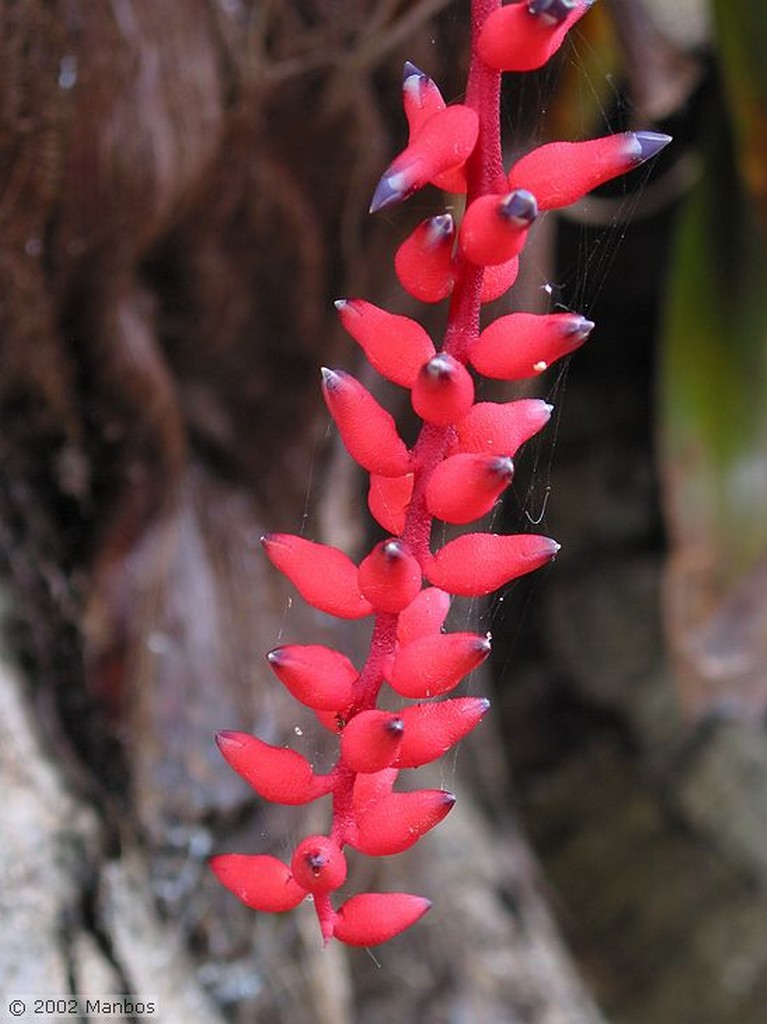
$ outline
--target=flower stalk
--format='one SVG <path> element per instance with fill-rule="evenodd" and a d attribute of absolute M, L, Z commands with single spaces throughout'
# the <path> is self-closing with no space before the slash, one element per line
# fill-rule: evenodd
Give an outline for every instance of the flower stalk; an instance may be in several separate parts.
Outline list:
<path fill-rule="evenodd" d="M 580 315 L 511 313 L 480 328 L 482 307 L 513 285 L 527 237 L 539 211 L 575 201 L 594 187 L 652 157 L 669 139 L 654 133 L 626 133 L 592 141 L 543 145 L 504 171 L 500 135 L 501 72 L 532 70 L 549 59 L 592 0 L 529 0 L 502 6 L 499 0 L 471 0 L 472 52 L 464 104 L 446 104 L 435 82 L 411 63 L 404 66 L 403 105 L 410 133 L 407 146 L 388 166 L 373 194 L 371 212 L 392 207 L 426 185 L 466 193 L 466 211 L 458 226 L 448 213 L 424 220 L 396 251 L 395 270 L 404 289 L 422 302 L 450 301 L 444 340 L 438 348 L 420 323 L 357 298 L 337 301 L 338 318 L 377 372 L 410 392 L 412 405 L 423 424 L 414 447 L 408 450 L 392 417 L 360 382 L 342 370 L 323 368 L 321 390 L 348 454 L 370 475 L 369 508 L 375 520 L 390 533 L 357 564 L 340 550 L 293 535 L 269 533 L 262 540 L 265 554 L 313 607 L 338 618 L 374 617 L 369 654 L 359 670 L 343 653 L 318 645 L 287 644 L 267 654 L 271 669 L 293 696 L 314 711 L 320 724 L 339 735 L 339 756 L 331 772 L 319 776 L 305 757 L 238 732 L 223 731 L 216 737 L 223 757 L 264 799 L 298 805 L 330 794 L 332 807 L 328 836 L 308 836 L 298 844 L 289 865 L 272 856 L 225 854 L 212 858 L 211 867 L 223 885 L 256 910 L 283 912 L 311 895 L 323 938 L 362 946 L 384 942 L 416 922 L 431 906 L 426 898 L 406 893 L 362 893 L 335 904 L 347 878 L 346 847 L 369 856 L 392 855 L 410 847 L 448 815 L 456 798 L 445 790 L 395 790 L 398 773 L 434 761 L 477 727 L 489 708 L 487 699 L 450 695 L 490 654 L 490 637 L 443 630 L 452 595 L 480 597 L 551 561 L 560 546 L 547 536 L 467 532 L 431 551 L 433 521 L 470 524 L 491 510 L 511 481 L 518 448 L 547 424 L 552 407 L 534 398 L 503 403 L 475 402 L 475 375 L 514 381 L 537 375 L 584 343 L 594 324 Z M 385 685 L 401 700 L 400 710 L 383 711 L 377 701 Z"/>

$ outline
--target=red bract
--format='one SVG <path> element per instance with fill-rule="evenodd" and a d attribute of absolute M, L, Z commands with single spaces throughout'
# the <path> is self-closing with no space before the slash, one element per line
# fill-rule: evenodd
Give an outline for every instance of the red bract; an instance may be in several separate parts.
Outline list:
<path fill-rule="evenodd" d="M 415 768 L 439 758 L 477 726 L 491 705 L 486 698 L 458 697 L 437 702 L 412 705 L 404 708 L 400 714 L 403 725 L 402 741 L 396 763 L 398 768 Z"/>
<path fill-rule="evenodd" d="M 396 657 L 388 678 L 393 689 L 403 697 L 418 698 L 439 696 L 455 688 L 465 675 L 480 665 L 489 656 L 491 645 L 487 637 L 471 633 L 453 633 L 423 636 L 401 647 Z"/>
<path fill-rule="evenodd" d="M 513 313 L 495 320 L 484 330 L 470 350 L 470 361 L 477 371 L 488 377 L 512 381 L 536 376 L 546 370 L 552 363 L 575 350 L 584 343 L 594 326 L 592 322 L 579 315 L 567 313 L 543 315 L 524 313 Z"/>
<path fill-rule="evenodd" d="M 391 793 L 381 798 L 357 816 L 358 837 L 350 844 L 363 853 L 373 856 L 385 856 L 402 852 L 412 846 L 426 833 L 438 824 L 451 810 L 455 802 L 455 795 L 443 790 L 417 790 L 411 792 Z"/>
<path fill-rule="evenodd" d="M 422 576 L 419 564 L 402 541 L 395 539 L 380 542 L 359 566 L 359 586 L 362 593 L 377 610 L 392 613 L 400 612 L 410 604 L 421 588 Z"/>
<path fill-rule="evenodd" d="M 450 213 L 432 217 L 420 223 L 412 233 L 400 246 L 395 255 L 395 271 L 402 286 L 412 297 L 427 303 L 439 302 L 450 294 L 454 285 L 453 248 L 454 240 L 454 222 Z"/>
<path fill-rule="evenodd" d="M 336 424 L 347 451 L 364 469 L 386 476 L 401 476 L 410 469 L 410 456 L 404 443 L 400 438 L 393 418 L 355 378 L 344 372 L 322 368 L 322 389 L 327 406 Z"/>
<path fill-rule="evenodd" d="M 628 132 L 582 142 L 557 142 L 544 145 L 532 151 L 518 160 L 511 169 L 508 178 L 509 189 L 527 188 L 535 195 L 539 209 L 546 210 L 570 205 L 598 186 L 640 165 L 655 155 L 671 141 L 670 136 L 651 132 Z"/>
<path fill-rule="evenodd" d="M 335 304 L 344 327 L 363 349 L 371 365 L 389 380 L 406 387 L 412 387 L 421 366 L 435 354 L 435 349 L 430 337 L 422 326 L 408 317 L 393 314 L 363 300 L 338 300 Z"/>
<path fill-rule="evenodd" d="M 449 542 L 439 550 L 426 568 L 425 576 L 435 585 L 455 595 L 474 597 L 488 594 L 514 579 L 538 568 L 553 558 L 559 550 L 559 545 L 549 538 L 531 534 L 505 536 L 493 534 L 474 533 L 464 535 Z"/>
<path fill-rule="evenodd" d="M 336 712 L 347 707 L 351 701 L 353 685 L 359 674 L 352 662 L 343 654 L 321 645 L 286 645 L 274 649 L 267 654 L 268 661 L 275 674 L 297 700 L 315 710 Z"/>
<path fill-rule="evenodd" d="M 220 731 L 216 737 L 218 747 L 230 766 L 266 800 L 289 805 L 298 805 L 306 803 L 330 792 L 334 784 L 331 776 L 316 776 L 309 761 L 298 753 L 288 749 L 269 745 L 251 735 L 229 731 Z"/>
<path fill-rule="evenodd" d="M 269 912 L 282 912 L 295 908 L 306 895 L 306 890 L 295 881 L 289 868 L 281 860 L 269 855 L 253 855 L 226 854 L 210 858 L 210 866 L 219 881 L 247 905 L 254 909 Z"/>
<path fill-rule="evenodd" d="M 360 382 L 343 371 L 323 370 L 323 395 L 347 451 L 371 477 L 367 503 L 375 520 L 390 534 L 357 563 L 338 549 L 289 534 L 268 533 L 262 540 L 266 554 L 313 607 L 342 619 L 374 618 L 369 653 L 359 671 L 343 653 L 321 645 L 287 644 L 268 653 L 269 664 L 280 681 L 339 741 L 338 759 L 327 774 L 317 775 L 305 756 L 240 732 L 222 731 L 217 740 L 224 758 L 264 799 L 295 805 L 332 793 L 332 818 L 327 835 L 310 835 L 295 847 L 289 866 L 273 856 L 222 855 L 210 862 L 219 880 L 249 906 L 262 911 L 288 911 L 310 893 L 322 937 L 362 946 L 385 942 L 418 920 L 431 905 L 425 898 L 400 892 L 354 894 L 335 910 L 335 895 L 347 879 L 346 847 L 374 857 L 403 852 L 443 819 L 455 801 L 446 790 L 393 790 L 399 774 L 437 759 L 478 725 L 490 706 L 484 698 L 460 696 L 430 702 L 454 690 L 490 653 L 489 637 L 469 632 L 443 632 L 453 595 L 478 598 L 552 560 L 560 546 L 546 536 L 467 533 L 431 552 L 433 519 L 462 525 L 488 514 L 513 477 L 512 456 L 549 421 L 553 407 L 537 398 L 474 404 L 475 374 L 509 381 L 532 377 L 582 344 L 593 325 L 578 314 L 511 313 L 479 327 L 483 304 L 500 297 L 516 279 L 529 228 L 539 210 L 567 204 L 660 151 L 669 137 L 647 131 L 582 142 L 541 145 L 504 172 L 497 121 L 500 99 L 498 68 L 521 70 L 543 65 L 590 4 L 585 0 L 524 0 L 501 7 L 492 0 L 472 0 L 472 56 L 466 103 L 447 106 L 435 82 L 411 64 L 406 64 L 402 92 L 410 140 L 381 177 L 370 208 L 387 208 L 426 183 L 468 194 L 457 234 L 452 214 L 440 213 L 421 222 L 395 252 L 395 271 L 405 291 L 418 301 L 434 303 L 451 296 L 441 349 L 416 320 L 356 298 L 335 303 L 342 323 L 377 372 L 409 390 L 413 409 L 423 422 L 412 449 L 408 449 L 392 417 Z M 400 698 L 420 701 L 395 711 L 377 706 L 386 681 Z"/>
<path fill-rule="evenodd" d="M 364 893 L 353 896 L 339 907 L 333 933 L 334 937 L 349 945 L 362 946 L 372 946 L 388 941 L 418 921 L 431 907 L 431 901 L 418 896 L 402 893 Z"/>
<path fill-rule="evenodd" d="M 478 53 L 483 62 L 489 67 L 497 70 L 522 72 L 535 70 L 545 64 L 561 45 L 568 31 L 590 7 L 592 0 L 524 0 L 503 7 L 490 14 L 483 26 L 478 39 Z"/>
<path fill-rule="evenodd" d="M 357 566 L 339 549 L 310 541 L 294 535 L 284 534 L 266 534 L 261 539 L 262 545 L 269 559 L 294 585 L 307 602 L 320 610 L 340 618 L 351 619 L 362 618 L 374 610 L 359 591 Z"/>
<path fill-rule="evenodd" d="M 490 511 L 513 478 L 513 463 L 507 456 L 470 454 L 453 455 L 436 467 L 426 488 L 426 502 L 429 512 L 435 517 L 451 523 L 461 524 L 473 521 Z"/>

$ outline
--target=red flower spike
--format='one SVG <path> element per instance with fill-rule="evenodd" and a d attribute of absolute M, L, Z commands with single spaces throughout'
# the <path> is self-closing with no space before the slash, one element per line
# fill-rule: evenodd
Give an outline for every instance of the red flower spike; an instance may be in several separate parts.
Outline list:
<path fill-rule="evenodd" d="M 291 868 L 295 881 L 310 893 L 326 893 L 334 891 L 344 884 L 347 873 L 347 864 L 343 853 L 336 843 L 328 837 L 320 835 L 313 835 L 304 839 L 295 850 L 291 863 Z"/>
<path fill-rule="evenodd" d="M 476 520 L 490 511 L 513 478 L 514 470 L 512 460 L 505 456 L 492 455 L 488 456 L 468 453 L 455 455 L 446 459 L 435 468 L 426 489 L 426 505 L 431 515 L 450 523 L 461 524 Z"/>
<path fill-rule="evenodd" d="M 392 765 L 397 758 L 403 738 L 403 718 L 398 714 L 376 709 L 359 712 L 344 728 L 341 738 L 341 757 L 345 765 L 353 771 L 359 773 L 376 773 Z"/>
<path fill-rule="evenodd" d="M 376 474 L 370 474 L 370 483 L 368 495 L 368 508 L 375 519 L 387 532 L 399 536 L 404 530 L 406 510 L 411 500 L 414 482 L 413 473 L 400 477 L 383 477 Z"/>
<path fill-rule="evenodd" d="M 420 591 L 422 583 L 422 575 L 419 563 L 401 540 L 391 538 L 376 545 L 371 552 L 361 563 L 359 569 L 359 586 L 362 593 L 378 611 L 397 613 L 407 607 Z"/>
<path fill-rule="evenodd" d="M 268 912 L 281 912 L 293 909 L 306 897 L 306 891 L 295 880 L 286 864 L 271 855 L 251 855 L 225 854 L 211 858 L 209 864 L 220 883 L 232 892 L 244 903 L 253 909 Z"/>
<path fill-rule="evenodd" d="M 400 648 L 388 677 L 389 683 L 396 692 L 406 698 L 422 698 L 439 696 L 455 688 L 461 680 L 487 658 L 492 647 L 487 637 L 471 633 L 451 633 L 424 636 Z"/>
<path fill-rule="evenodd" d="M 521 312 L 499 317 L 483 330 L 470 350 L 469 357 L 474 368 L 484 376 L 511 381 L 533 377 L 543 372 L 555 361 L 572 352 L 583 344 L 594 327 L 594 323 L 577 314 L 565 313 L 542 315 Z"/>
<path fill-rule="evenodd" d="M 309 761 L 297 752 L 268 744 L 249 734 L 230 731 L 220 731 L 216 736 L 217 745 L 229 765 L 265 800 L 288 805 L 302 805 L 330 792 L 334 783 L 332 776 L 316 776 Z"/>
<path fill-rule="evenodd" d="M 383 799 L 391 794 L 393 786 L 399 774 L 398 768 L 387 768 L 375 773 L 362 773 L 357 775 L 353 787 L 352 799 L 355 816 L 359 817 Z"/>
<path fill-rule="evenodd" d="M 320 645 L 285 645 L 274 649 L 267 654 L 267 659 L 276 676 L 298 701 L 315 710 L 333 713 L 344 710 L 351 702 L 353 685 L 360 673 L 345 655 L 330 648 Z"/>
<path fill-rule="evenodd" d="M 456 425 L 457 441 L 452 451 L 514 456 L 522 444 L 533 436 L 548 423 L 553 407 L 539 399 L 521 399 L 506 403 L 476 403 L 465 418 Z"/>
<path fill-rule="evenodd" d="M 539 213 L 535 197 L 526 189 L 517 189 L 504 196 L 489 194 L 475 199 L 466 210 L 459 231 L 459 243 L 462 254 L 471 263 L 477 266 L 491 266 L 506 263 L 515 257 L 524 247 L 529 229 Z"/>
<path fill-rule="evenodd" d="M 413 601 L 398 617 L 397 630 L 397 641 L 402 646 L 422 637 L 439 633 L 450 610 L 451 598 L 449 594 L 435 587 L 427 587 L 422 590 Z"/>
<path fill-rule="evenodd" d="M 469 533 L 449 542 L 437 552 L 427 568 L 426 574 L 429 581 L 455 595 L 474 597 L 488 594 L 514 579 L 536 569 L 552 559 L 561 546 L 549 538 L 537 535 L 501 535 L 482 533 Z"/>
<path fill-rule="evenodd" d="M 434 703 L 415 704 L 404 708 L 400 714 L 404 724 L 403 739 L 396 764 L 400 769 L 417 768 L 439 758 L 477 726 L 490 707 L 490 702 L 486 698 L 468 697 L 457 697 Z"/>
<path fill-rule="evenodd" d="M 414 791 L 392 793 L 380 799 L 365 811 L 357 815 L 358 834 L 353 846 L 364 854 L 372 856 L 384 856 L 400 853 L 412 846 L 426 833 L 444 819 L 455 803 L 455 795 L 443 790 L 418 790 Z"/>
<path fill-rule="evenodd" d="M 418 921 L 432 906 L 428 899 L 406 893 L 364 893 L 350 897 L 338 910 L 333 934 L 336 939 L 353 946 L 372 946 L 388 941 Z"/>
<path fill-rule="evenodd" d="M 492 12 L 485 22 L 479 34 L 477 46 L 480 59 L 493 70 L 524 72 L 542 67 L 560 47 L 568 31 L 588 10 L 594 0 L 525 0 L 510 4 Z"/>
<path fill-rule="evenodd" d="M 467 106 L 455 104 L 435 113 L 425 121 L 415 134 L 410 143 L 389 166 L 377 185 L 370 206 L 370 212 L 376 212 L 406 198 L 444 172 L 464 162 L 475 147 L 479 130 L 479 121 L 477 113 Z"/>
<path fill-rule="evenodd" d="M 635 168 L 655 155 L 671 141 L 671 136 L 650 132 L 625 132 L 625 133 L 578 142 L 557 142 L 546 144 L 533 150 L 515 163 L 508 176 L 509 189 L 524 188 L 534 192 L 540 211 L 563 207 L 575 202 L 600 185 Z"/>
<path fill-rule="evenodd" d="M 439 353 L 422 367 L 416 379 L 411 394 L 413 409 L 425 422 L 440 426 L 447 426 L 463 418 L 471 408 L 474 398 L 474 385 L 471 376 L 463 365 L 447 353 Z"/>
<path fill-rule="evenodd" d="M 363 300 L 338 300 L 335 304 L 345 329 L 363 349 L 371 365 L 388 380 L 405 387 L 412 387 L 421 366 L 435 354 L 435 348 L 428 334 L 420 324 L 408 317 L 391 313 Z"/>
<path fill-rule="evenodd" d="M 486 303 L 494 301 L 503 296 L 516 281 L 519 271 L 519 257 L 517 256 L 504 263 L 486 266 L 484 270 L 481 292 L 481 302 Z"/>
<path fill-rule="evenodd" d="M 323 393 L 327 406 L 335 422 L 347 451 L 364 469 L 386 476 L 401 476 L 408 472 L 410 465 L 410 456 L 406 446 L 398 434 L 394 419 L 376 400 L 364 386 L 352 376 L 342 371 L 335 371 L 322 367 Z"/>
<path fill-rule="evenodd" d="M 420 301 L 428 303 L 439 302 L 451 293 L 454 283 L 453 251 L 454 237 L 454 223 L 451 215 L 444 214 L 423 220 L 399 247 L 395 255 L 395 271 L 402 286 L 408 294 Z"/>
<path fill-rule="evenodd" d="M 270 533 L 263 536 L 261 542 L 267 556 L 274 566 L 288 578 L 307 602 L 319 610 L 343 619 L 358 619 L 371 614 L 373 609 L 359 591 L 357 578 L 358 572 L 357 567 L 351 559 L 337 548 L 313 542 L 294 535 Z"/>

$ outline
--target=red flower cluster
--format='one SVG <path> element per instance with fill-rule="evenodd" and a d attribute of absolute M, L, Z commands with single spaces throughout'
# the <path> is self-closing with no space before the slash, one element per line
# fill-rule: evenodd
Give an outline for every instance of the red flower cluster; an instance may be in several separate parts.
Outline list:
<path fill-rule="evenodd" d="M 551 407 L 536 398 L 500 403 L 475 402 L 474 373 L 509 381 L 533 377 L 583 343 L 594 325 L 581 315 L 512 313 L 480 329 L 480 305 L 501 296 L 516 279 L 519 255 L 538 212 L 572 203 L 595 187 L 648 159 L 670 140 L 648 131 L 539 147 L 503 172 L 497 126 L 500 71 L 538 68 L 558 49 L 567 31 L 588 9 L 591 0 L 529 0 L 500 7 L 497 0 L 473 0 L 473 51 L 466 103 L 447 106 L 433 80 L 408 63 L 402 95 L 410 132 L 409 143 L 387 169 L 374 193 L 371 211 L 390 206 L 428 184 L 469 195 L 459 230 L 448 213 L 423 221 L 400 247 L 394 260 L 398 278 L 408 293 L 428 303 L 452 296 L 446 335 L 440 351 L 420 324 L 358 298 L 336 302 L 342 324 L 380 375 L 409 391 L 413 408 L 425 424 L 413 449 L 401 439 L 394 419 L 359 381 L 341 370 L 322 369 L 323 396 L 349 454 L 370 474 L 369 509 L 388 534 L 358 565 L 341 550 L 293 535 L 269 533 L 261 540 L 267 556 L 314 608 L 343 619 L 375 616 L 370 653 L 360 670 L 342 653 L 320 645 L 286 644 L 267 655 L 273 672 L 294 698 L 314 711 L 321 724 L 339 735 L 340 755 L 331 772 L 319 775 L 304 756 L 239 732 L 219 732 L 218 745 L 227 762 L 266 800 L 298 805 L 332 794 L 333 808 L 329 836 L 311 835 L 298 844 L 289 865 L 272 856 L 221 855 L 210 862 L 220 881 L 253 909 L 285 912 L 311 894 L 323 937 L 364 946 L 386 941 L 416 921 L 430 906 L 428 900 L 407 893 L 366 893 L 352 896 L 336 908 L 330 896 L 346 883 L 345 846 L 375 857 L 404 851 L 443 819 L 454 805 L 454 795 L 442 790 L 394 790 L 398 774 L 437 759 L 478 725 L 490 705 L 483 698 L 446 696 L 491 652 L 487 636 L 443 630 L 452 595 L 482 596 L 551 560 L 560 546 L 545 536 L 467 532 L 432 552 L 430 538 L 433 519 L 465 525 L 488 513 L 513 478 L 513 456 L 549 419 Z M 404 701 L 400 711 L 380 710 L 378 694 L 385 683 Z"/>

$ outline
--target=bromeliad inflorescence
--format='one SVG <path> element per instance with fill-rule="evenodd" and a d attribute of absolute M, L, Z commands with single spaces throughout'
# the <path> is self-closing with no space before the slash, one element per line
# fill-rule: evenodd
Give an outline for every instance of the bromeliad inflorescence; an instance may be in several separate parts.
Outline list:
<path fill-rule="evenodd" d="M 287 644 L 268 653 L 269 666 L 288 691 L 339 737 L 339 756 L 331 772 L 319 775 L 304 756 L 244 733 L 221 731 L 216 740 L 225 759 L 264 799 L 294 805 L 332 795 L 330 834 L 303 838 L 288 864 L 271 855 L 220 855 L 210 862 L 219 880 L 249 906 L 262 911 L 287 911 L 311 894 L 323 937 L 363 946 L 384 942 L 415 922 L 430 906 L 428 899 L 405 893 L 357 893 L 336 906 L 332 897 L 346 882 L 345 847 L 375 857 L 405 850 L 449 814 L 455 797 L 445 790 L 395 790 L 398 773 L 434 761 L 477 726 L 490 706 L 485 698 L 446 696 L 490 654 L 489 638 L 469 632 L 442 632 L 452 595 L 483 596 L 552 559 L 560 546 L 546 536 L 466 532 L 433 551 L 430 544 L 433 520 L 465 525 L 487 514 L 511 482 L 515 452 L 549 421 L 551 406 L 530 397 L 505 403 L 475 402 L 475 374 L 512 382 L 533 377 L 584 343 L 594 324 L 578 314 L 514 312 L 480 327 L 481 306 L 505 293 L 514 282 L 528 233 L 540 212 L 572 203 L 603 182 L 632 169 L 665 147 L 670 137 L 650 132 L 629 132 L 581 142 L 556 142 L 534 149 L 505 172 L 500 154 L 500 73 L 538 69 L 559 48 L 568 30 L 586 13 L 593 0 L 531 0 L 500 6 L 499 0 L 472 0 L 472 53 L 465 103 L 446 105 L 435 82 L 411 64 L 404 66 L 403 101 L 410 133 L 408 145 L 385 171 L 374 193 L 370 212 L 394 205 L 426 185 L 467 196 L 465 212 L 458 226 L 447 212 L 423 221 L 397 249 L 394 268 L 405 291 L 425 303 L 451 298 L 445 337 L 439 350 L 421 324 L 356 298 L 336 302 L 341 323 L 379 374 L 407 390 L 423 425 L 414 447 L 407 448 L 392 417 L 360 382 L 344 371 L 322 368 L 322 387 L 326 404 L 349 453 L 370 475 L 368 504 L 373 517 L 390 535 L 356 565 L 343 551 L 293 535 L 270 533 L 261 539 L 266 555 L 314 608 L 344 619 L 375 617 L 369 655 L 360 670 L 341 652 L 319 645 Z M 377 699 L 385 683 L 404 701 L 399 711 L 380 710 Z"/>

